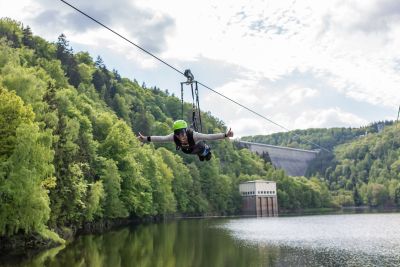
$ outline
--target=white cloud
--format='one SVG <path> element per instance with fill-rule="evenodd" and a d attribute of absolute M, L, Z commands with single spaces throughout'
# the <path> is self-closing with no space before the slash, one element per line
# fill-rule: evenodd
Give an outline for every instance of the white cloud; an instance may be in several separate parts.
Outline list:
<path fill-rule="evenodd" d="M 244 105 L 252 106 L 257 105 L 264 95 L 262 92 L 262 88 L 258 85 L 256 81 L 249 80 L 245 80 L 241 79 L 242 80 L 235 80 L 228 83 L 218 88 L 218 92 L 234 100 L 239 102 Z M 209 98 L 214 97 L 211 95 L 209 95 Z"/>
<path fill-rule="evenodd" d="M 259 119 L 253 118 L 243 118 L 239 119 L 233 120 L 228 121 L 227 125 L 225 125 L 229 128 L 231 128 L 234 133 L 234 138 L 238 138 L 243 136 L 254 135 L 256 134 L 254 133 L 260 133 L 267 134 L 268 132 L 268 127 L 264 126 L 266 125 L 262 123 L 261 124 Z"/>
<path fill-rule="evenodd" d="M 12 4 L 11 5 L 9 1 L 0 1 L 0 8 L 1 12 L 0 13 L 0 17 L 8 17 L 17 20 L 22 20 L 26 18 L 30 13 L 30 9 L 34 8 L 34 3 L 30 0 L 19 0 L 17 5 Z"/>
<path fill-rule="evenodd" d="M 307 98 L 311 98 L 317 95 L 318 93 L 319 92 L 315 89 L 307 88 L 303 88 L 291 87 L 293 88 L 288 88 L 285 93 L 286 93 L 287 97 L 292 105 L 302 102 L 303 100 Z"/>
<path fill-rule="evenodd" d="M 399 0 L 309 1 L 270 1 L 256 0 L 252 1 L 208 0 L 186 3 L 181 1 L 139 0 L 97 1 L 95 6 L 91 1 L 70 0 L 72 4 L 82 8 L 133 41 L 147 48 L 163 59 L 175 66 L 194 69 L 195 75 L 208 85 L 214 85 L 216 90 L 290 129 L 310 127 L 345 126 L 356 126 L 384 118 L 395 118 L 400 98 L 398 91 L 400 87 L 400 4 Z M 116 69 L 128 69 L 131 74 L 141 75 L 140 79 L 163 89 L 179 88 L 168 75 L 176 75 L 154 59 L 113 34 L 98 27 L 92 22 L 58 1 L 46 0 L 22 0 L 15 4 L 5 1 L 0 2 L 0 16 L 10 16 L 31 26 L 34 33 L 54 41 L 61 32 L 65 33 L 72 46 L 77 45 L 97 53 L 106 51 L 122 65 Z M 203 109 L 208 110 L 221 119 L 237 127 L 239 133 L 248 131 L 240 126 L 249 124 L 254 131 L 282 131 L 274 125 L 264 126 L 267 122 L 222 98 L 209 92 L 202 95 Z M 362 103 L 363 111 L 354 109 Z M 37 23 L 41 20 L 51 23 Z"/>
<path fill-rule="evenodd" d="M 295 111 L 289 114 L 277 113 L 270 114 L 269 118 L 274 122 L 278 122 L 278 126 L 262 118 L 251 116 L 242 110 L 241 118 L 236 118 L 233 116 L 228 120 L 226 125 L 231 128 L 235 133 L 235 137 L 239 137 L 248 135 L 267 134 L 275 132 L 285 132 L 288 130 L 314 128 L 348 127 L 358 127 L 367 125 L 369 122 L 366 120 L 349 112 L 345 112 L 338 108 L 330 108 L 326 109 L 311 109 L 298 113 Z"/>
<path fill-rule="evenodd" d="M 325 128 L 336 127 L 347 127 L 354 126 L 356 127 L 366 125 L 368 124 L 368 121 L 355 115 L 354 114 L 342 111 L 340 108 L 328 108 L 330 109 L 310 110 L 301 113 L 299 117 L 294 121 L 294 127 L 297 129 L 316 128 L 327 127 Z"/>

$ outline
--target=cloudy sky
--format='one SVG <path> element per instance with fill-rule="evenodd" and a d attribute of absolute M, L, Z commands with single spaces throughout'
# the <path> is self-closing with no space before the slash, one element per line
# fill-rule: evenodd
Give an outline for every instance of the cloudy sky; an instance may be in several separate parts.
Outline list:
<path fill-rule="evenodd" d="M 190 67 L 197 80 L 288 129 L 300 129 L 320 127 L 359 127 L 375 121 L 396 119 L 400 101 L 400 0 L 338 0 L 328 1 L 224 0 L 181 1 L 177 0 L 117 0 L 111 1 L 67 0 L 72 4 L 182 71 Z M 60 34 L 64 33 L 75 51 L 88 51 L 94 58 L 100 55 L 108 68 L 118 70 L 122 76 L 180 95 L 180 82 L 186 80 L 182 76 L 57 0 L 27 0 L 9 1 L 1 0 L 0 5 L 0 17 L 10 17 L 30 26 L 35 33 L 54 43 Z M 280 132 L 284 130 L 200 86 L 201 107 L 225 122 L 239 136 Z"/>

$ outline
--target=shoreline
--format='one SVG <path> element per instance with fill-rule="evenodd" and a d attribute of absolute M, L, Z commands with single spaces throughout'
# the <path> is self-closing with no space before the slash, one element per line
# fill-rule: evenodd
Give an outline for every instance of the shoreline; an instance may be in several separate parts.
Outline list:
<path fill-rule="evenodd" d="M 175 216 L 136 218 L 130 218 L 111 220 L 104 220 L 91 223 L 85 223 L 79 228 L 70 228 L 64 227 L 53 229 L 61 238 L 65 240 L 65 244 L 55 242 L 49 239 L 45 239 L 38 234 L 25 235 L 21 233 L 10 237 L 0 236 L 0 260 L 9 260 L 17 257 L 20 259 L 26 259 L 48 250 L 66 246 L 80 236 L 94 234 L 101 234 L 124 227 L 152 223 L 158 223 L 164 221 L 168 221 L 190 219 L 207 219 L 230 218 L 257 218 L 257 216 L 229 215 L 217 215 L 191 216 L 175 215 Z M 363 213 L 391 213 L 400 212 L 400 209 L 396 207 L 382 207 L 378 208 L 365 206 L 361 207 L 324 208 L 294 210 L 287 210 L 281 211 L 277 217 L 303 216 L 314 215 L 333 215 Z"/>

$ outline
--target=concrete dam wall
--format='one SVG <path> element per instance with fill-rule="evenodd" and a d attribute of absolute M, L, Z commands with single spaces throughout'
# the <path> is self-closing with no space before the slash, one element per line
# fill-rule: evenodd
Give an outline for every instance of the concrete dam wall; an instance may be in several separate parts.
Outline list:
<path fill-rule="evenodd" d="M 316 158 L 316 157 L 320 150 L 309 150 L 297 149 L 286 147 L 263 144 L 243 141 L 238 141 L 239 145 L 243 147 L 247 148 L 251 151 L 256 153 L 260 155 L 267 153 L 273 165 L 277 168 L 285 170 L 286 173 L 291 176 L 304 176 L 311 161 Z"/>

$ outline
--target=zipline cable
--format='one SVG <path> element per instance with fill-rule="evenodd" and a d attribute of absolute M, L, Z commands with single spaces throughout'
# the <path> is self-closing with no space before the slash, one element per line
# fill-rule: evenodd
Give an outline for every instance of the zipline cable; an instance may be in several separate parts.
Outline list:
<path fill-rule="evenodd" d="M 222 94 L 215 90 L 200 82 L 198 82 L 199 84 L 213 92 L 230 101 L 236 104 L 254 114 L 262 118 L 279 127 L 289 132 L 291 130 L 269 119 L 263 115 L 249 108 L 230 98 Z M 304 139 L 307 143 L 314 145 L 330 153 L 333 152 L 311 141 Z M 293 133 L 294 136 L 298 138 L 298 137 L 302 137 L 301 136 L 295 133 Z"/>
<path fill-rule="evenodd" d="M 215 90 L 200 82 L 198 82 L 199 84 L 213 92 L 230 101 L 236 104 L 254 114 L 264 119 L 281 128 L 287 130 L 285 131 L 289 131 L 291 130 L 271 120 L 259 113 L 247 107 L 232 99 L 222 94 Z"/>
<path fill-rule="evenodd" d="M 79 9 L 71 4 L 64 0 L 59 0 L 62 2 L 88 18 L 105 28 L 121 38 L 128 42 L 147 54 L 151 56 L 182 75 L 186 77 L 184 73 L 168 63 L 147 50 L 138 45 L 125 37 L 97 20 Z M 249 108 L 230 98 L 220 93 L 206 85 L 198 81 L 198 84 L 228 100 L 236 104 L 252 113 L 285 130 L 286 131 L 291 131 L 291 130 L 277 123 L 257 112 Z M 330 153 L 333 152 L 328 149 L 308 140 L 303 139 L 308 143 L 316 146 Z M 295 133 L 294 134 L 295 137 L 302 137 Z"/>
<path fill-rule="evenodd" d="M 103 27 L 107 29 L 121 38 L 130 43 L 139 49 L 163 63 L 179 73 L 183 75 L 185 74 L 179 70 L 166 62 L 153 54 L 145 49 L 136 44 L 117 32 L 113 30 L 107 26 L 82 11 L 69 3 L 63 0 L 59 0 L 77 11 L 95 22 Z"/>

